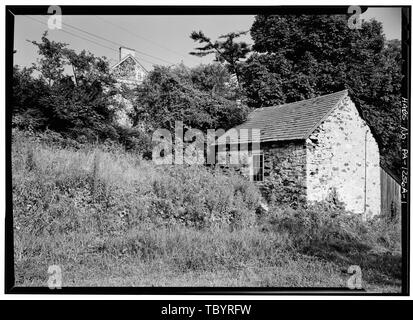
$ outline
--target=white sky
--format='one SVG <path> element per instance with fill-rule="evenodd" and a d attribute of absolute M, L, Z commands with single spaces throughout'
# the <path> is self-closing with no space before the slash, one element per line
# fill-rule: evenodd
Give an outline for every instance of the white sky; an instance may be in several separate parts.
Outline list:
<path fill-rule="evenodd" d="M 63 11 L 63 29 L 48 30 L 50 39 L 69 44 L 69 47 L 78 51 L 85 49 L 98 56 L 106 56 L 112 65 L 119 60 L 118 49 L 120 44 L 138 50 L 136 55 L 140 62 L 149 70 L 156 64 L 166 65 L 178 63 L 182 61 L 185 65 L 192 66 L 202 63 L 207 63 L 213 60 L 213 55 L 201 58 L 189 55 L 197 44 L 189 36 L 193 30 L 201 30 L 214 40 L 220 35 L 228 32 L 249 30 L 254 20 L 254 15 L 217 15 L 181 16 L 177 15 L 163 16 L 156 15 L 146 16 L 65 16 Z M 14 48 L 18 51 L 14 55 L 14 64 L 26 66 L 31 65 L 37 58 L 36 47 L 25 40 L 34 40 L 39 41 L 43 32 L 47 30 L 47 22 L 48 16 L 15 16 L 15 27 Z M 367 20 L 374 18 L 383 23 L 383 29 L 387 39 L 401 38 L 401 8 L 370 8 L 361 16 Z M 247 36 L 242 39 L 252 44 L 251 38 Z M 90 34 L 98 35 L 97 38 Z"/>

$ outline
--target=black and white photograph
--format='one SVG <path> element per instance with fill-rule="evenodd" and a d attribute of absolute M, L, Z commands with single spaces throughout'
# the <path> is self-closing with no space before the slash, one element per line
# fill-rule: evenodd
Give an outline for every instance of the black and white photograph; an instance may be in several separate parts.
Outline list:
<path fill-rule="evenodd" d="M 210 6 L 12 6 L 5 6 L 6 24 L 6 201 L 5 250 L 6 293 L 91 293 L 258 294 L 407 295 L 409 291 L 410 173 L 410 82 L 411 6 L 277 6 L 264 7 Z M 175 314 L 171 306 L 165 314 Z"/>

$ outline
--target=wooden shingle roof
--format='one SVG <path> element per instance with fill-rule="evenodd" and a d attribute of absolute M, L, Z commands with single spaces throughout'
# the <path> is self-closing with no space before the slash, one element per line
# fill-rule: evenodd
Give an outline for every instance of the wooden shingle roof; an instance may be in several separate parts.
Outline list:
<path fill-rule="evenodd" d="M 306 139 L 321 123 L 331 112 L 344 97 L 348 95 L 347 89 L 336 93 L 329 94 L 306 100 L 275 106 L 259 108 L 253 111 L 249 116 L 246 122 L 234 128 L 238 131 L 240 129 L 260 129 L 261 137 L 261 142 L 272 141 L 282 141 L 289 140 Z"/>

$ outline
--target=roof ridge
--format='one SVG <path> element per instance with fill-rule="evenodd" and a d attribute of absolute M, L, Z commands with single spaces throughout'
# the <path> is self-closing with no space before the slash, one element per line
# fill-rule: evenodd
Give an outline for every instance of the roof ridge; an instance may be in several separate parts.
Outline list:
<path fill-rule="evenodd" d="M 260 112 L 260 108 L 255 109 L 248 116 L 244 122 L 233 128 L 238 130 L 244 128 L 248 129 L 257 128 L 261 129 L 261 141 L 277 141 L 288 140 L 307 139 L 310 134 L 330 115 L 345 98 L 349 96 L 348 90 L 343 90 L 313 98 L 283 105 L 275 107 L 266 107 L 266 111 Z"/>
<path fill-rule="evenodd" d="M 277 108 L 282 106 L 286 106 L 297 103 L 301 103 L 303 102 L 312 100 L 336 94 L 343 92 L 344 93 L 345 91 L 348 95 L 348 89 L 343 89 L 345 90 L 342 90 L 327 94 L 318 96 L 317 97 L 301 100 L 296 101 L 277 105 L 271 106 L 262 107 L 254 109 L 254 111 L 271 108 Z"/>

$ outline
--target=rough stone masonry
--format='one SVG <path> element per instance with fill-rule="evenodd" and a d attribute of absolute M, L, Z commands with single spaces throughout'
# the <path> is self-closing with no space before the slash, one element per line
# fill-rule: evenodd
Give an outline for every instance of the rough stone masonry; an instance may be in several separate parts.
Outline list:
<path fill-rule="evenodd" d="M 379 147 L 368 126 L 360 116 L 354 104 L 347 95 L 339 104 L 328 117 L 310 136 L 306 141 L 306 156 L 307 170 L 306 174 L 307 188 L 307 201 L 319 201 L 325 199 L 330 191 L 335 189 L 340 201 L 344 202 L 347 209 L 356 213 L 364 213 L 372 215 L 380 214 L 380 162 Z"/>
<path fill-rule="evenodd" d="M 345 205 L 346 209 L 355 213 L 363 213 L 366 217 L 379 214 L 381 205 L 380 170 L 380 157 L 378 145 L 369 127 L 360 115 L 355 105 L 346 90 L 336 93 L 291 104 L 267 108 L 257 109 L 248 120 L 236 128 L 261 128 L 264 139 L 261 143 L 261 150 L 263 157 L 264 180 L 256 183 L 262 187 L 269 184 L 275 185 L 278 190 L 292 190 L 297 193 L 297 198 L 308 202 L 328 200 L 334 197 Z M 252 154 L 250 151 L 248 158 L 241 159 L 241 173 L 246 176 L 251 176 Z M 275 197 L 280 197 L 283 192 L 274 192 Z"/>

